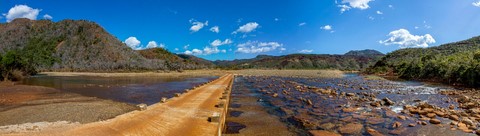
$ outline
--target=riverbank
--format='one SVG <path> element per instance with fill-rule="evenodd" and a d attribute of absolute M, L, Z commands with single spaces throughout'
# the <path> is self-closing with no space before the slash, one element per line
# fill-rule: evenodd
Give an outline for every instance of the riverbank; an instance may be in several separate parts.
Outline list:
<path fill-rule="evenodd" d="M 87 123 L 110 119 L 122 114 L 132 111 L 137 109 L 136 106 L 128 104 L 101 99 L 93 97 L 88 97 L 72 93 L 65 92 L 52 88 L 37 86 L 15 85 L 8 85 L 2 84 L 0 87 L 0 126 L 9 126 L 7 127 L 0 127 L 0 133 L 21 132 L 31 130 L 39 129 L 43 126 L 56 123 L 41 123 L 36 125 L 31 123 L 40 122 L 64 122 L 62 124 L 66 124 Z"/>

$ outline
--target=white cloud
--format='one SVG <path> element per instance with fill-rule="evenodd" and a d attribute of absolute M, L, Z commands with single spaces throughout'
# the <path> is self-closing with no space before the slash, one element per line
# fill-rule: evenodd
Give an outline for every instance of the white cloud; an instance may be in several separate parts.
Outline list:
<path fill-rule="evenodd" d="M 330 25 L 327 25 L 320 27 L 320 29 L 327 30 L 328 31 L 333 29 L 334 28 Z"/>
<path fill-rule="evenodd" d="M 126 45 L 135 50 L 138 50 L 142 48 L 140 46 L 141 42 L 135 37 L 131 37 L 127 38 L 124 42 Z"/>
<path fill-rule="evenodd" d="M 215 47 L 223 45 L 225 45 L 233 43 L 233 41 L 229 39 L 224 39 L 226 40 L 222 41 L 218 39 L 214 40 L 214 41 L 210 43 L 210 45 Z"/>
<path fill-rule="evenodd" d="M 179 48 L 174 48 L 175 51 L 179 51 Z"/>
<path fill-rule="evenodd" d="M 185 50 L 189 48 L 190 45 L 188 44 L 183 47 Z"/>
<path fill-rule="evenodd" d="M 54 18 L 50 15 L 46 14 L 42 17 L 47 20 L 52 20 Z"/>
<path fill-rule="evenodd" d="M 17 18 L 27 18 L 31 20 L 36 20 L 36 19 L 38 15 L 41 10 L 39 9 L 34 9 L 26 5 L 16 5 L 9 10 L 7 14 L 4 14 L 5 17 L 6 15 L 7 22 L 9 22 Z"/>
<path fill-rule="evenodd" d="M 250 22 L 246 24 L 242 26 L 241 26 L 235 31 L 231 34 L 235 34 L 239 32 L 244 33 L 248 33 L 253 31 L 259 27 L 259 24 L 255 22 Z"/>
<path fill-rule="evenodd" d="M 298 25 L 298 26 L 302 26 L 306 25 L 306 22 L 303 22 Z"/>
<path fill-rule="evenodd" d="M 370 2 L 375 0 L 342 0 L 341 5 L 338 5 L 339 8 L 341 8 L 341 13 L 342 13 L 351 9 L 351 8 L 355 8 L 363 10 L 370 8 L 368 4 Z M 337 2 L 336 2 L 337 4 L 339 3 Z"/>
<path fill-rule="evenodd" d="M 480 7 L 480 1 L 476 2 L 473 2 L 472 5 L 478 7 Z"/>
<path fill-rule="evenodd" d="M 393 8 L 393 5 L 388 5 L 389 8 Z"/>
<path fill-rule="evenodd" d="M 423 47 L 424 48 L 430 46 L 428 45 L 436 42 L 434 38 L 429 34 L 426 34 L 422 36 L 416 35 L 412 35 L 408 30 L 404 29 L 400 29 L 398 30 L 397 30 L 390 32 L 388 36 L 391 37 L 386 40 L 383 41 L 379 41 L 379 43 L 386 45 L 399 45 L 400 48 Z"/>
<path fill-rule="evenodd" d="M 375 18 L 371 16 L 367 17 L 371 20 L 375 20 Z"/>
<path fill-rule="evenodd" d="M 309 53 L 313 52 L 313 50 L 309 50 L 305 49 L 298 52 L 301 53 Z"/>
<path fill-rule="evenodd" d="M 279 19 L 277 18 L 273 19 L 276 21 L 279 21 Z"/>
<path fill-rule="evenodd" d="M 237 50 L 234 52 L 245 53 L 254 53 L 252 54 L 267 52 L 275 50 L 278 48 L 282 49 L 280 50 L 285 50 L 287 49 L 283 48 L 283 44 L 281 44 L 277 42 L 269 42 L 247 41 L 249 42 L 238 44 L 237 46 Z"/>
<path fill-rule="evenodd" d="M 154 41 L 150 41 L 147 45 L 146 49 L 147 48 L 164 48 L 165 46 L 165 44 L 161 43 L 162 44 L 158 44 Z"/>
<path fill-rule="evenodd" d="M 215 27 L 211 27 L 210 30 L 212 32 L 219 33 L 220 31 L 219 26 L 213 26 Z"/>
<path fill-rule="evenodd" d="M 378 11 L 376 11 L 377 14 L 382 15 L 383 13 L 384 12 Z"/>
<path fill-rule="evenodd" d="M 190 27 L 190 31 L 195 32 L 197 32 L 203 28 L 203 27 L 208 26 L 208 21 L 205 22 L 205 23 L 197 21 L 193 19 L 189 20 L 189 22 L 193 25 Z"/>
<path fill-rule="evenodd" d="M 194 49 L 191 51 L 188 50 L 184 52 L 184 54 L 193 55 L 205 55 L 216 54 L 221 52 L 222 53 L 226 53 L 226 50 L 221 50 L 217 48 L 219 47 L 204 47 L 203 50 L 198 49 Z"/>
<path fill-rule="evenodd" d="M 345 13 L 344 12 L 349 10 L 352 8 L 350 6 L 344 5 L 338 5 L 339 8 L 341 8 L 340 11 L 341 13 Z"/>

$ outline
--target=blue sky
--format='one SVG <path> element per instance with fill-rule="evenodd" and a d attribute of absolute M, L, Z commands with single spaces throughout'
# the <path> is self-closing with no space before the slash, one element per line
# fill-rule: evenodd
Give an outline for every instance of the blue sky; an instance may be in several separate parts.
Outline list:
<path fill-rule="evenodd" d="M 126 0 L 67 0 L 0 0 L 0 22 L 4 23 L 14 18 L 25 17 L 32 19 L 50 19 L 54 21 L 60 21 L 65 19 L 86 20 L 97 22 L 109 32 L 135 49 L 151 47 L 163 47 L 174 53 L 187 53 L 211 60 L 251 58 L 259 54 L 280 55 L 295 53 L 334 54 L 342 54 L 351 50 L 372 49 L 387 53 L 400 48 L 417 47 L 428 47 L 466 39 L 480 35 L 480 0 L 301 0 L 243 0 L 239 1 L 213 0 L 196 1 L 184 0 L 165 1 L 145 0 L 140 1 Z M 210 30 L 217 25 L 219 32 Z"/>

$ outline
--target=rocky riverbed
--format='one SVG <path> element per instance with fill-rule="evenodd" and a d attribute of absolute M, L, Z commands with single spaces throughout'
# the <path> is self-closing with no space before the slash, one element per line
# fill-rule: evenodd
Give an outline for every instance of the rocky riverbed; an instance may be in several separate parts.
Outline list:
<path fill-rule="evenodd" d="M 396 82 L 385 80 L 367 80 L 360 76 L 353 75 L 342 78 L 311 78 L 260 76 L 248 76 L 240 77 L 251 90 L 262 95 L 252 97 L 256 98 L 258 102 L 265 103 L 274 107 L 269 113 L 276 116 L 287 125 L 289 131 L 302 135 L 371 135 L 375 136 L 386 135 L 433 135 L 437 136 L 446 135 L 473 135 L 478 134 L 480 117 L 479 94 L 475 89 L 455 89 L 450 87 L 426 85 L 416 82 Z M 246 127 L 256 127 L 247 125 Z"/>

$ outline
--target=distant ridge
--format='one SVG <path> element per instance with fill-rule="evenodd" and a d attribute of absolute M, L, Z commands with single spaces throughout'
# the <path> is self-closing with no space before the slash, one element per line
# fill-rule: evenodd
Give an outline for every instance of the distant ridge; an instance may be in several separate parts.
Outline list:
<path fill-rule="evenodd" d="M 369 65 L 374 63 L 384 55 L 382 53 L 374 50 L 362 50 L 360 51 L 351 51 L 343 55 L 312 54 L 292 54 L 288 55 L 280 56 L 258 55 L 257 57 L 250 59 L 243 59 L 228 61 L 222 61 L 218 60 L 213 62 L 218 66 L 229 69 L 244 69 L 248 68 L 271 69 L 329 69 L 352 70 L 361 70 L 367 68 Z"/>

